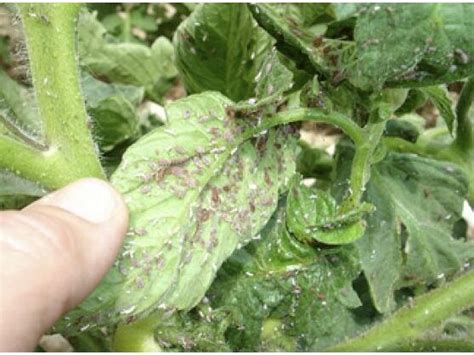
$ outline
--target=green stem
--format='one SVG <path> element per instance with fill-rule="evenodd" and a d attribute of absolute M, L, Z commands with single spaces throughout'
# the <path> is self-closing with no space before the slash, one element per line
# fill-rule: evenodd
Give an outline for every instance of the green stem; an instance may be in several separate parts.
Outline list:
<path fill-rule="evenodd" d="M 352 139 L 356 147 L 356 151 L 352 165 L 351 174 L 351 188 L 352 192 L 349 198 L 349 205 L 353 207 L 359 204 L 366 185 L 370 177 L 370 168 L 374 152 L 382 136 L 385 126 L 385 122 L 375 123 L 370 123 L 363 129 L 350 119 L 343 115 L 334 113 L 328 114 L 316 109 L 296 109 L 283 112 L 262 121 L 262 128 L 269 128 L 277 125 L 304 120 L 313 121 L 331 124 L 339 128 Z"/>
<path fill-rule="evenodd" d="M 365 184 L 369 181 L 373 154 L 379 143 L 384 131 L 386 122 L 373 123 L 370 123 L 364 128 L 365 138 L 361 143 L 357 144 L 354 157 L 352 163 L 350 183 L 351 191 L 350 199 L 353 206 L 359 204 L 365 189 Z"/>
<path fill-rule="evenodd" d="M 31 146 L 39 150 L 46 150 L 47 148 L 46 146 L 36 140 L 25 133 L 16 125 L 8 120 L 0 114 L 0 126 L 3 126 L 7 131 L 18 139 Z"/>
<path fill-rule="evenodd" d="M 356 145 L 361 145 L 365 138 L 363 133 L 363 129 L 358 126 L 354 121 L 343 115 L 335 113 L 328 114 L 322 111 L 315 109 L 293 109 L 288 111 L 282 112 L 264 119 L 259 127 L 263 130 L 269 128 L 279 125 L 306 120 L 330 124 L 339 128 L 353 140 Z"/>
<path fill-rule="evenodd" d="M 155 329 L 161 318 L 155 314 L 153 314 L 143 319 L 127 325 L 123 324 L 118 325 L 117 329 L 115 332 L 113 342 L 113 350 L 120 352 L 161 352 L 162 350 L 158 343 L 155 341 L 154 334 Z"/>
<path fill-rule="evenodd" d="M 75 28 L 80 5 L 74 4 L 18 4 L 24 30 L 28 52 L 32 79 L 43 125 L 44 139 L 48 149 L 40 155 L 41 168 L 37 169 L 38 162 L 31 160 L 22 163 L 12 162 L 19 159 L 11 154 L 3 158 L 2 167 L 18 166 L 16 172 L 25 177 L 32 178 L 50 188 L 57 188 L 81 177 L 92 176 L 104 178 L 105 176 L 96 153 L 94 143 L 87 124 L 88 119 L 80 86 L 75 46 Z M 13 152 L 15 144 L 8 140 L 2 140 L 3 150 L 9 143 Z M 25 158 L 29 159 L 30 155 L 25 154 Z M 46 170 L 47 165 L 53 170 Z M 33 155 L 38 158 L 38 153 Z"/>
<path fill-rule="evenodd" d="M 457 122 L 457 132 L 455 140 L 454 145 L 458 146 L 463 151 L 467 151 L 473 149 L 473 140 L 471 123 L 468 114 L 471 105 L 474 99 L 474 77 L 470 77 L 466 83 L 465 83 L 460 95 L 456 108 Z"/>
<path fill-rule="evenodd" d="M 409 344 L 404 345 L 397 349 L 397 351 L 404 352 L 434 352 L 432 351 L 441 352 L 474 352 L 474 342 L 464 339 L 424 339 L 422 340 L 417 340 Z"/>
<path fill-rule="evenodd" d="M 405 348 L 418 339 L 422 338 L 425 333 L 432 328 L 442 323 L 446 319 L 467 309 L 474 305 L 474 269 L 469 271 L 455 280 L 435 290 L 416 298 L 414 305 L 409 305 L 402 308 L 396 312 L 389 318 L 362 335 L 328 349 L 330 351 L 395 351 Z"/>

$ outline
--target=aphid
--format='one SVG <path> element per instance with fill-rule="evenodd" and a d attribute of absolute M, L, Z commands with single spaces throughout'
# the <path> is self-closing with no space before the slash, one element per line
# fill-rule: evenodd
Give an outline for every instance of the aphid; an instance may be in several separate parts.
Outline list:
<path fill-rule="evenodd" d="M 169 129 L 164 129 L 163 132 L 174 137 L 176 137 L 176 133 L 173 131 Z"/>
<path fill-rule="evenodd" d="M 187 186 L 191 188 L 196 188 L 198 184 L 196 179 L 191 177 L 190 177 L 185 180 Z"/>
<path fill-rule="evenodd" d="M 204 154 L 206 151 L 206 149 L 204 147 L 200 146 L 199 145 L 196 149 L 196 153 L 200 155 Z"/>
<path fill-rule="evenodd" d="M 469 56 L 461 49 L 458 48 L 454 50 L 456 56 L 462 64 L 467 64 L 469 61 Z"/>
<path fill-rule="evenodd" d="M 197 217 L 200 222 L 205 222 L 209 219 L 210 215 L 210 214 L 209 210 L 202 208 L 200 209 L 199 209 L 197 213 Z"/>
<path fill-rule="evenodd" d="M 49 18 L 48 16 L 44 14 L 40 14 L 40 16 L 41 20 L 47 24 L 49 24 L 50 23 Z"/>
<path fill-rule="evenodd" d="M 233 131 L 227 130 L 224 133 L 224 138 L 227 142 L 231 142 L 234 138 L 234 136 L 232 132 Z"/>
<path fill-rule="evenodd" d="M 250 202 L 249 204 L 250 210 L 252 213 L 255 212 L 255 207 L 254 203 Z"/>
<path fill-rule="evenodd" d="M 205 115 L 200 117 L 199 116 L 198 121 L 200 123 L 204 123 L 208 122 L 211 118 L 210 116 Z"/>
<path fill-rule="evenodd" d="M 268 168 L 265 168 L 264 173 L 264 180 L 266 184 L 270 186 L 272 183 L 268 170 Z"/>
<path fill-rule="evenodd" d="M 220 131 L 219 128 L 215 127 L 211 127 L 207 130 L 208 132 L 209 133 L 214 136 L 218 136 L 220 135 Z"/>
<path fill-rule="evenodd" d="M 165 167 L 164 169 L 160 169 L 156 171 L 153 175 L 153 177 L 156 183 L 157 183 L 161 182 L 165 175 L 167 170 Z"/>
<path fill-rule="evenodd" d="M 211 191 L 211 199 L 214 204 L 218 204 L 220 202 L 219 189 L 214 187 Z"/>
<path fill-rule="evenodd" d="M 151 186 L 149 185 L 144 185 L 140 188 L 140 192 L 143 194 L 148 194 L 151 190 Z"/>
<path fill-rule="evenodd" d="M 127 317 L 126 320 L 126 324 L 129 324 L 136 321 L 137 319 L 138 318 L 134 315 L 131 315 Z"/>
<path fill-rule="evenodd" d="M 320 47 L 323 43 L 323 36 L 321 35 L 316 36 L 313 40 L 313 46 L 317 48 L 318 47 Z"/>
<path fill-rule="evenodd" d="M 175 146 L 174 149 L 177 152 L 175 153 L 182 154 L 186 154 L 186 150 L 181 146 Z"/>
<path fill-rule="evenodd" d="M 184 117 L 185 119 L 189 119 L 191 116 L 191 112 L 189 110 L 185 110 L 184 113 Z"/>
<path fill-rule="evenodd" d="M 170 165 L 177 165 L 182 164 L 190 160 L 190 158 L 188 157 L 184 157 L 180 158 L 177 158 L 173 159 L 170 161 Z"/>
<path fill-rule="evenodd" d="M 267 88 L 267 95 L 272 95 L 273 93 L 274 88 L 272 84 L 269 84 Z"/>
<path fill-rule="evenodd" d="M 134 230 L 134 234 L 138 236 L 144 236 L 148 233 L 147 232 L 144 228 L 138 228 Z"/>
<path fill-rule="evenodd" d="M 265 67 L 265 70 L 267 74 L 270 73 L 271 69 L 272 71 L 272 63 L 270 62 L 271 63 L 267 63 Z"/>
<path fill-rule="evenodd" d="M 163 257 L 162 256 L 158 256 L 157 258 L 156 256 L 156 266 L 158 269 L 162 269 L 165 263 L 165 261 Z M 171 249 L 170 247 L 169 249 Z"/>
<path fill-rule="evenodd" d="M 138 277 L 135 281 L 135 284 L 138 289 L 142 289 L 144 287 L 144 283 L 142 279 L 143 278 Z"/>
<path fill-rule="evenodd" d="M 225 109 L 226 116 L 230 119 L 234 119 L 235 118 L 236 110 L 231 106 L 227 106 Z"/>
<path fill-rule="evenodd" d="M 170 168 L 170 173 L 175 176 L 177 177 L 181 177 L 186 175 L 187 174 L 187 170 L 184 168 L 178 166 L 174 166 Z"/>
<path fill-rule="evenodd" d="M 171 163 L 171 161 L 167 159 L 159 159 L 158 162 L 159 165 L 164 166 L 169 166 Z"/>
<path fill-rule="evenodd" d="M 182 264 L 185 265 L 189 264 L 193 256 L 192 251 L 188 251 L 183 260 Z"/>
<path fill-rule="evenodd" d="M 124 315 L 132 313 L 135 310 L 136 306 L 134 305 L 130 307 L 121 311 L 121 312 L 119 313 Z"/>

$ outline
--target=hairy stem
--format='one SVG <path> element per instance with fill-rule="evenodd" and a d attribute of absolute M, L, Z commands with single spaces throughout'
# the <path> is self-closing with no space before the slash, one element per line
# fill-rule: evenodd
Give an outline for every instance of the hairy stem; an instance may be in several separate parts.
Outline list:
<path fill-rule="evenodd" d="M 353 140 L 356 145 L 362 144 L 365 138 L 363 133 L 363 129 L 358 126 L 357 124 L 347 117 L 343 115 L 335 113 L 328 114 L 318 109 L 293 109 L 288 111 L 282 112 L 263 120 L 260 127 L 262 130 L 279 125 L 306 120 L 330 124 L 339 128 Z"/>
<path fill-rule="evenodd" d="M 50 189 L 58 186 L 58 174 L 68 174 L 68 172 L 62 172 L 59 168 L 63 165 L 62 156 L 48 150 L 44 151 L 39 150 L 31 146 L 12 137 L 4 135 L 0 135 L 0 167 L 8 170 L 29 180 L 37 182 L 45 188 Z"/>
<path fill-rule="evenodd" d="M 464 339 L 433 339 L 429 338 L 427 339 L 417 340 L 412 342 L 411 344 L 407 344 L 397 349 L 397 351 L 406 352 L 454 352 L 452 351 L 461 352 L 474 352 L 474 342 Z"/>
<path fill-rule="evenodd" d="M 453 144 L 457 146 L 463 151 L 467 151 L 473 149 L 473 140 L 471 123 L 469 119 L 468 114 L 470 107 L 474 99 L 474 77 L 470 77 L 464 85 L 456 107 L 457 123 L 457 131 L 456 138 Z"/>
<path fill-rule="evenodd" d="M 333 113 L 327 114 L 316 109 L 296 109 L 280 113 L 267 119 L 262 122 L 262 127 L 267 128 L 282 124 L 304 120 L 313 121 L 331 124 L 339 128 L 352 139 L 356 147 L 356 151 L 352 165 L 350 186 L 352 191 L 349 197 L 349 206 L 356 206 L 360 203 L 366 184 L 370 177 L 370 170 L 373 155 L 381 139 L 385 126 L 385 122 L 374 123 L 370 123 L 363 129 L 350 119 L 343 115 Z"/>
<path fill-rule="evenodd" d="M 44 140 L 49 150 L 41 155 L 42 165 L 41 169 L 31 168 L 36 164 L 32 161 L 18 164 L 9 160 L 18 160 L 16 156 L 10 155 L 2 160 L 8 160 L 4 166 L 21 165 L 17 170 L 22 176 L 29 177 L 34 179 L 50 188 L 58 188 L 76 179 L 87 176 L 105 177 L 96 153 L 94 143 L 87 124 L 87 115 L 81 90 L 77 65 L 75 45 L 75 28 L 79 10 L 79 5 L 73 4 L 28 4 L 18 4 L 24 29 L 29 58 L 31 74 L 40 115 L 43 124 Z M 45 166 L 52 166 L 54 170 L 45 170 Z M 9 144 L 5 140 L 2 144 Z M 48 177 L 44 175 L 55 175 Z"/>
<path fill-rule="evenodd" d="M 365 190 L 365 186 L 370 178 L 370 169 L 372 162 L 372 158 L 382 136 L 386 122 L 373 123 L 369 123 L 364 129 L 365 137 L 363 141 L 356 145 L 355 155 L 352 164 L 350 183 L 351 190 L 351 194 L 350 198 L 353 205 L 358 205 Z"/>
<path fill-rule="evenodd" d="M 154 331 L 161 318 L 155 314 L 153 314 L 143 319 L 135 322 L 128 325 L 122 324 L 118 326 L 115 332 L 113 342 L 113 350 L 120 352 L 159 352 L 163 351 L 159 345 L 155 340 L 154 335 Z"/>
<path fill-rule="evenodd" d="M 435 290 L 416 298 L 413 306 L 406 306 L 397 311 L 388 319 L 377 325 L 364 334 L 327 350 L 331 351 L 397 351 L 408 347 L 419 339 L 422 339 L 424 334 L 432 328 L 440 324 L 448 318 L 474 305 L 474 269 L 469 271 L 455 280 Z"/>
<path fill-rule="evenodd" d="M 40 142 L 37 141 L 25 133 L 16 125 L 8 120 L 0 114 L 0 125 L 3 125 L 7 131 L 11 134 L 15 136 L 20 140 L 29 145 L 39 150 L 45 150 L 48 148 Z"/>

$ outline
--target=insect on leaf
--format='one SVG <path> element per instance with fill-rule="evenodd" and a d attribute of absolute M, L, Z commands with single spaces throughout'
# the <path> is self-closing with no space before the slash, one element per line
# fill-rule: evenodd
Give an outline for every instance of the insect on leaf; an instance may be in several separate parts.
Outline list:
<path fill-rule="evenodd" d="M 226 107 L 233 103 L 219 93 L 206 93 L 188 97 L 167 106 L 168 123 L 144 136 L 127 150 L 121 164 L 112 177 L 112 182 L 125 198 L 130 212 L 130 230 L 114 269 L 99 288 L 85 303 L 83 308 L 103 313 L 81 318 L 81 325 L 93 319 L 99 323 L 115 318 L 132 319 L 156 310 L 188 310 L 198 303 L 211 283 L 219 267 L 235 249 L 248 243 L 264 226 L 275 210 L 279 194 L 286 189 L 286 185 L 295 169 L 294 157 L 296 144 L 284 128 L 272 129 L 255 137 L 256 129 L 250 124 L 226 116 Z M 97 302 L 99 296 L 112 307 L 105 311 L 103 304 Z"/>
<path fill-rule="evenodd" d="M 182 76 L 185 85 L 190 93 L 197 93 L 208 90 L 218 91 L 235 101 L 247 99 L 254 96 L 257 72 L 261 66 L 263 60 L 271 47 L 271 38 L 261 29 L 255 23 L 250 12 L 245 4 L 215 4 L 201 4 L 193 12 L 179 27 L 175 33 L 174 42 L 176 52 L 177 66 Z"/>
<path fill-rule="evenodd" d="M 364 234 L 365 226 L 365 221 L 362 219 L 363 213 L 370 211 L 369 205 L 363 204 L 358 210 L 343 211 L 342 207 L 337 205 L 336 200 L 326 191 L 315 188 L 306 187 L 302 182 L 295 177 L 292 181 L 287 204 L 287 224 L 290 231 L 294 233 L 297 238 L 303 241 L 309 241 L 314 240 L 326 244 L 345 244 L 350 243 L 360 238 Z"/>

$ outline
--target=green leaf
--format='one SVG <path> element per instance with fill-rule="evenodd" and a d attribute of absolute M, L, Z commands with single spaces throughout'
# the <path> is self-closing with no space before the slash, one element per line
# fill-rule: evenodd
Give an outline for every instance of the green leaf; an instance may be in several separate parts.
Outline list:
<path fill-rule="evenodd" d="M 371 179 L 367 186 L 365 200 L 376 207 L 375 212 L 367 217 L 367 226 L 365 235 L 355 243 L 359 251 L 363 270 L 368 283 L 372 299 L 377 310 L 382 313 L 389 313 L 395 305 L 393 298 L 394 292 L 402 287 L 410 287 L 435 284 L 457 273 L 465 262 L 474 259 L 474 244 L 453 238 L 453 229 L 456 222 L 460 219 L 463 202 L 467 189 L 467 183 L 464 174 L 454 165 L 408 154 L 390 153 L 379 163 L 372 168 Z M 337 180 L 334 185 L 343 190 L 350 172 L 348 161 L 352 160 L 353 152 L 350 148 L 339 145 L 336 174 Z"/>
<path fill-rule="evenodd" d="M 350 243 L 360 238 L 364 234 L 365 226 L 365 222 L 362 218 L 363 213 L 370 211 L 369 205 L 363 205 L 357 210 L 344 211 L 343 207 L 337 205 L 336 200 L 327 192 L 319 189 L 306 187 L 301 181 L 295 178 L 292 182 L 287 202 L 288 228 L 300 240 L 306 242 L 314 240 L 326 244 L 334 245 Z"/>
<path fill-rule="evenodd" d="M 391 119 L 393 120 L 388 120 L 385 128 L 384 135 L 390 137 L 399 137 L 411 142 L 415 143 L 417 139 L 420 134 L 418 127 L 414 124 L 407 120 L 401 119 Z"/>
<path fill-rule="evenodd" d="M 372 88 L 378 90 L 385 84 L 393 86 L 424 86 L 459 80 L 474 73 L 474 46 L 472 46 L 472 32 L 474 28 L 474 6 L 470 4 L 384 4 L 372 4 L 364 6 L 357 20 L 354 35 L 356 43 L 357 63 L 351 71 L 351 80 L 355 85 L 364 89 Z"/>
<path fill-rule="evenodd" d="M 178 28 L 174 38 L 177 66 L 182 76 L 185 86 L 190 93 L 197 93 L 209 90 L 218 91 L 235 101 L 246 99 L 254 96 L 256 84 L 255 79 L 265 57 L 269 51 L 272 44 L 268 35 L 257 26 L 245 4 L 219 4 L 201 4 L 193 12 Z"/>
<path fill-rule="evenodd" d="M 123 319 L 147 314 L 154 310 L 188 310 L 198 303 L 211 283 L 220 265 L 239 246 L 246 244 L 266 223 L 275 209 L 279 193 L 287 189 L 286 185 L 295 168 L 295 142 L 284 129 L 272 129 L 249 140 L 259 130 L 244 120 L 237 121 L 226 116 L 226 107 L 233 103 L 218 93 L 205 93 L 180 100 L 167 107 L 168 122 L 143 137 L 126 151 L 121 164 L 112 177 L 112 183 L 123 194 L 130 213 L 129 233 L 115 267 L 91 297 L 70 315 L 70 320 L 82 314 L 80 326 L 110 322 L 119 317 Z"/>
<path fill-rule="evenodd" d="M 427 100 L 427 95 L 420 89 L 410 89 L 406 99 L 404 103 L 399 107 L 395 113 L 397 115 L 401 115 L 408 114 L 422 106 Z"/>
<path fill-rule="evenodd" d="M 455 113 L 453 109 L 451 100 L 448 95 L 447 89 L 443 87 L 439 86 L 432 86 L 430 87 L 426 87 L 421 89 L 431 100 L 440 113 L 441 116 L 444 120 L 451 134 L 452 134 L 453 130 L 453 125 L 456 119 Z"/>
<path fill-rule="evenodd" d="M 17 209 L 22 208 L 36 199 L 46 194 L 48 192 L 37 184 L 31 181 L 22 178 L 11 172 L 4 170 L 0 170 L 0 210 Z"/>
<path fill-rule="evenodd" d="M 283 205 L 278 211 L 263 231 L 260 239 L 249 244 L 246 248 L 236 251 L 228 261 L 220 269 L 216 280 L 207 294 L 211 307 L 217 311 L 223 311 L 228 313 L 227 341 L 234 351 L 315 351 L 337 342 L 345 336 L 356 333 L 362 329 L 364 321 L 351 310 L 361 305 L 359 298 L 352 288 L 352 282 L 361 271 L 353 248 L 346 246 L 323 250 L 317 249 L 300 242 L 289 233 L 286 227 L 285 209 Z"/>
<path fill-rule="evenodd" d="M 136 107 L 142 100 L 144 93 L 144 89 L 128 85 L 112 84 L 107 84 L 99 81 L 88 75 L 84 75 L 82 83 L 88 113 L 92 118 L 94 123 L 93 130 L 102 151 L 109 151 L 122 142 L 134 137 L 138 134 L 138 120 Z"/>
<path fill-rule="evenodd" d="M 0 169 L 0 210 L 17 209 L 21 209 L 38 198 L 46 194 L 48 190 L 46 190 L 36 183 L 25 179 L 9 171 Z"/>
<path fill-rule="evenodd" d="M 322 56 L 318 55 L 319 48 L 314 48 L 312 45 L 314 34 L 302 28 L 301 19 L 294 16 L 288 16 L 288 6 L 291 12 L 301 12 L 298 8 L 293 5 L 285 4 L 281 5 L 275 4 L 253 4 L 249 6 L 255 19 L 261 27 L 265 29 L 276 41 L 276 46 L 279 51 L 294 61 L 299 69 L 303 69 L 313 74 L 327 75 L 327 69 Z M 308 6 L 315 6 L 319 7 L 321 4 L 308 4 Z"/>
<path fill-rule="evenodd" d="M 454 224 L 461 218 L 462 206 L 467 190 L 467 182 L 464 173 L 455 165 L 410 155 L 392 153 L 388 159 L 377 166 L 375 175 L 379 185 L 388 192 L 391 202 L 395 207 L 397 217 L 406 228 L 407 238 L 404 244 L 403 284 L 433 284 L 458 272 L 466 261 L 474 258 L 474 244 L 452 238 Z M 421 201 L 415 205 L 413 201 Z"/>
<path fill-rule="evenodd" d="M 269 54 L 268 53 L 263 61 L 255 79 L 257 83 L 255 90 L 256 97 L 259 99 L 272 96 L 277 96 L 282 94 L 293 86 L 293 73 L 282 64 L 274 47 Z"/>
<path fill-rule="evenodd" d="M 154 336 L 161 348 L 166 351 L 205 352 L 227 352 L 232 351 L 226 342 L 224 334 L 226 327 L 226 314 L 218 310 L 214 310 L 207 305 L 202 304 L 191 312 L 187 313 L 180 313 L 175 316 L 164 319 L 160 319 L 159 325 L 155 329 Z"/>
<path fill-rule="evenodd" d="M 303 141 L 300 141 L 301 152 L 299 153 L 297 161 L 297 171 L 302 174 L 303 177 L 313 177 L 319 179 L 326 180 L 330 180 L 329 174 L 330 174 L 332 170 L 333 162 L 332 157 L 325 151 L 321 149 L 312 147 L 307 143 Z"/>
<path fill-rule="evenodd" d="M 96 16 L 83 12 L 80 17 L 78 25 L 78 48 L 81 66 L 95 76 L 104 77 L 112 81 L 119 83 L 145 87 L 148 95 L 158 100 L 171 85 L 172 80 L 176 77 L 177 71 L 173 63 L 173 47 L 169 40 L 163 37 L 158 37 L 151 47 L 142 44 L 119 42 L 108 36 L 105 29 L 95 17 Z"/>
<path fill-rule="evenodd" d="M 376 206 L 375 212 L 367 217 L 366 221 L 367 225 L 365 235 L 356 241 L 355 245 L 359 252 L 362 268 L 368 283 L 373 302 L 376 309 L 381 313 L 387 313 L 393 310 L 395 306 L 394 295 L 396 284 L 400 277 L 400 271 L 402 263 L 401 238 L 399 231 L 400 227 L 397 218 L 395 207 L 390 200 L 390 194 L 381 181 L 377 179 L 377 176 L 373 176 L 367 187 L 367 200 L 371 203 Z"/>
<path fill-rule="evenodd" d="M 7 195 L 23 195 L 39 197 L 44 195 L 47 191 L 37 184 L 31 181 L 22 178 L 11 172 L 4 170 L 0 170 L 0 196 Z"/>
<path fill-rule="evenodd" d="M 2 118 L 25 134 L 36 138 L 41 135 L 41 124 L 33 94 L 30 90 L 18 83 L 7 75 L 4 71 L 0 69 L 0 126 L 2 121 Z"/>

